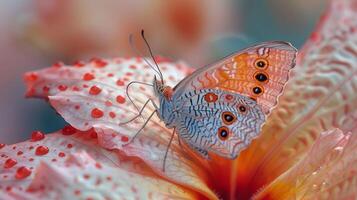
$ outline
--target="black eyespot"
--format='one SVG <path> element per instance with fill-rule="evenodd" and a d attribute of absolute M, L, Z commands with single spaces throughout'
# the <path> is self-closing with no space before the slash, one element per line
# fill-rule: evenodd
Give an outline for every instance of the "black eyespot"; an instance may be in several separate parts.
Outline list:
<path fill-rule="evenodd" d="M 262 89 L 259 87 L 254 87 L 253 90 L 254 94 L 258 94 L 262 93 Z"/>
<path fill-rule="evenodd" d="M 223 126 L 219 128 L 218 131 L 218 137 L 223 141 L 228 139 L 229 135 L 229 129 L 227 127 Z"/>
<path fill-rule="evenodd" d="M 268 66 L 268 62 L 264 59 L 259 59 L 255 62 L 255 66 L 262 69 L 262 68 L 266 68 Z"/>
<path fill-rule="evenodd" d="M 220 136 L 224 138 L 226 138 L 228 136 L 228 132 L 225 130 L 221 130 L 220 132 Z"/>
<path fill-rule="evenodd" d="M 228 122 L 230 122 L 234 120 L 234 117 L 230 115 L 224 115 L 225 120 Z"/>
<path fill-rule="evenodd" d="M 245 111 L 246 113 L 246 107 L 242 105 L 239 106 L 239 111 L 244 113 Z"/>
<path fill-rule="evenodd" d="M 262 73 L 259 73 L 255 75 L 255 79 L 261 82 L 264 82 L 268 80 L 268 79 L 267 75 L 266 75 Z"/>
<path fill-rule="evenodd" d="M 236 120 L 236 116 L 232 113 L 228 111 L 226 111 L 222 113 L 222 120 L 224 124 L 228 125 L 233 124 Z"/>

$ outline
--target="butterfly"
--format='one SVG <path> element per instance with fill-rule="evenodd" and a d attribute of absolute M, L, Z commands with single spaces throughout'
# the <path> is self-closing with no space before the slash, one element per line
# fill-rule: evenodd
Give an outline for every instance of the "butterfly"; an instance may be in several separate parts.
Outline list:
<path fill-rule="evenodd" d="M 155 113 L 165 124 L 167 128 L 174 129 L 169 145 L 170 145 L 175 132 L 190 147 L 201 156 L 208 159 L 208 151 L 229 159 L 235 159 L 243 149 L 247 148 L 253 139 L 258 136 L 267 117 L 277 102 L 289 77 L 289 72 L 295 65 L 297 50 L 289 42 L 273 41 L 255 45 L 232 54 L 215 63 L 196 70 L 173 87 L 165 85 L 163 77 L 158 65 L 155 71 L 159 73 L 160 81 L 155 77 L 153 83 L 154 92 L 159 104 L 155 104 L 153 100 L 148 100 L 143 108 L 151 101 L 157 110 L 149 118 Z M 151 55 L 152 55 L 150 47 L 147 42 Z M 142 31 L 142 37 L 146 40 Z M 166 151 L 164 162 L 166 158 Z"/>

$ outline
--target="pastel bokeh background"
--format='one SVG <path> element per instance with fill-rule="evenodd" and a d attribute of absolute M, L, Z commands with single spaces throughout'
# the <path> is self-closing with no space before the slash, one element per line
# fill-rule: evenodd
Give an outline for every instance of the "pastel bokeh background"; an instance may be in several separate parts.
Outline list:
<path fill-rule="evenodd" d="M 85 0 L 72 1 L 66 0 L 5 0 L 0 2 L 0 95 L 0 143 L 12 143 L 24 140 L 34 130 L 41 130 L 47 132 L 52 132 L 62 127 L 66 123 L 46 103 L 40 100 L 28 100 L 24 99 L 25 89 L 22 79 L 24 72 L 49 66 L 58 61 L 70 64 L 78 60 L 87 60 L 93 57 L 137 56 L 130 48 L 128 40 L 130 34 L 138 35 L 141 29 L 145 29 L 146 35 L 155 54 L 160 54 L 175 59 L 183 59 L 193 66 L 201 67 L 223 56 L 254 43 L 270 40 L 283 40 L 288 41 L 299 48 L 311 32 L 327 3 L 325 0 L 270 0 L 266 1 L 252 0 L 229 1 L 203 0 L 194 1 L 186 0 L 161 0 L 143 1 L 107 0 L 103 1 Z M 135 37 L 135 42 L 139 49 L 145 50 L 139 37 Z"/>

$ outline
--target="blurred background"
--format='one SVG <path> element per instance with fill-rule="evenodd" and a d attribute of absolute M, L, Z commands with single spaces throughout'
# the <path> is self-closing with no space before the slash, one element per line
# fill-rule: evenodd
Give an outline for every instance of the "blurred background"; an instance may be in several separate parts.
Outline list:
<path fill-rule="evenodd" d="M 92 57 L 105 57 L 134 56 L 128 41 L 130 33 L 138 34 L 143 28 L 155 54 L 160 54 L 175 59 L 183 59 L 192 66 L 201 67 L 221 57 L 247 46 L 258 42 L 270 40 L 283 40 L 288 41 L 299 48 L 312 31 L 322 12 L 326 7 L 326 0 L 268 0 L 264 1 L 256 0 L 169 0 L 138 0 L 134 1 L 120 0 L 105 0 L 101 1 L 87 0 L 78 0 L 74 1 L 66 0 L 1 0 L 0 5 L 0 104 L 0 143 L 13 143 L 27 139 L 33 130 L 41 130 L 45 132 L 52 132 L 61 128 L 65 123 L 44 100 L 24 99 L 25 88 L 22 79 L 24 72 L 49 66 L 53 63 L 60 61 L 70 64 L 77 60 L 87 60 Z"/>

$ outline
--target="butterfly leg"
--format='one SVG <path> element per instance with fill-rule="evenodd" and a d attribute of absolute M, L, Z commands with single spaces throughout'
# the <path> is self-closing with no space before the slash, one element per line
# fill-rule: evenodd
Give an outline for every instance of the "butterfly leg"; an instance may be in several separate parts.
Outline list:
<path fill-rule="evenodd" d="M 166 150 L 164 157 L 163 164 L 163 172 L 165 172 L 166 161 L 168 153 L 170 147 L 175 134 L 175 129 L 174 127 L 173 132 L 169 141 L 169 143 Z"/>
<path fill-rule="evenodd" d="M 151 103 L 153 104 L 155 108 L 155 113 L 158 109 L 158 108 L 154 101 L 152 99 L 148 99 L 143 106 L 139 111 L 139 113 L 131 119 L 125 122 L 120 123 L 119 125 L 123 125 L 129 123 L 133 121 L 142 115 L 142 113 L 147 105 L 148 105 L 149 102 L 153 102 Z"/>
<path fill-rule="evenodd" d="M 125 146 L 129 144 L 134 141 L 134 140 L 137 136 L 145 127 L 150 120 L 156 112 L 155 110 L 154 113 L 153 111 L 143 125 L 131 139 L 128 143 L 127 143 L 122 146 Z"/>
<path fill-rule="evenodd" d="M 139 110 L 138 106 L 134 103 L 134 102 L 129 94 L 129 87 L 133 84 L 140 84 L 149 86 L 154 87 L 152 86 L 154 85 L 143 82 L 137 81 L 133 81 L 129 83 L 126 87 L 126 94 L 129 100 L 134 106 L 137 110 L 138 112 Z"/>

